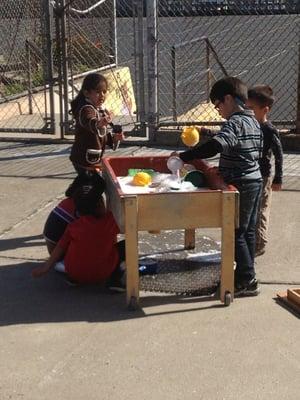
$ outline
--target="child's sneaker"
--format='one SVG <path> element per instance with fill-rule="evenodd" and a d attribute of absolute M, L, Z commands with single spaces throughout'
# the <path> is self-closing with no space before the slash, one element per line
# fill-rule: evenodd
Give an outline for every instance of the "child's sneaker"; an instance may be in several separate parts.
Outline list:
<path fill-rule="evenodd" d="M 261 255 L 265 254 L 266 249 L 264 248 L 266 247 L 263 247 L 259 249 L 256 249 L 255 256 L 256 257 L 263 256 Z"/>
<path fill-rule="evenodd" d="M 108 289 L 112 291 L 121 293 L 126 291 L 126 285 L 125 281 L 126 277 L 125 272 L 122 277 L 117 279 L 110 279 L 107 284 Z"/>
<path fill-rule="evenodd" d="M 260 288 L 259 288 L 257 279 L 253 278 L 251 281 L 245 284 L 237 284 L 235 287 L 234 297 L 238 297 L 257 296 L 260 292 Z"/>
<path fill-rule="evenodd" d="M 80 286 L 79 285 L 79 283 L 75 281 L 71 278 L 68 276 L 65 277 L 65 281 L 69 286 L 74 287 Z"/>

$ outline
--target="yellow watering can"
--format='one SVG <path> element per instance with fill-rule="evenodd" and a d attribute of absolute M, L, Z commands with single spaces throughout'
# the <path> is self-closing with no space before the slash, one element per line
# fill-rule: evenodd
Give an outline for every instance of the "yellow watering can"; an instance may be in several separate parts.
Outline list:
<path fill-rule="evenodd" d="M 198 144 L 200 139 L 200 137 L 199 132 L 195 126 L 189 126 L 184 128 L 181 135 L 181 139 L 184 144 L 189 147 L 192 147 Z"/>

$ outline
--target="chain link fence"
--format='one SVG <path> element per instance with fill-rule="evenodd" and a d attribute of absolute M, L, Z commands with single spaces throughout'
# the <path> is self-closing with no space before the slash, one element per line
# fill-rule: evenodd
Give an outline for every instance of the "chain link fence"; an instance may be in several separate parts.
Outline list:
<path fill-rule="evenodd" d="M 53 130 L 53 114 L 51 116 L 48 79 L 48 66 L 47 53 L 48 17 L 47 3 L 29 0 L 2 0 L 0 14 L 0 131 L 13 132 L 47 132 Z"/>
<path fill-rule="evenodd" d="M 220 119 L 209 102 L 209 92 L 213 83 L 226 75 L 237 76 L 249 85 L 260 84 L 267 84 L 272 86 L 277 99 L 270 117 L 282 127 L 295 127 L 299 100 L 297 89 L 299 66 L 299 13 L 288 14 L 296 11 L 296 7 L 288 9 L 282 7 L 284 2 L 236 1 L 227 2 L 223 1 L 207 2 L 183 0 L 159 2 L 158 35 L 159 107 L 160 125 L 170 125 L 177 123 L 194 123 L 204 121 L 214 121 Z M 235 5 L 230 9 L 230 4 Z M 278 15 L 281 11 L 285 14 Z"/>
<path fill-rule="evenodd" d="M 116 18 L 116 0 L 23 0 L 2 0 L 6 2 L 0 12 L 0 32 L 3 40 L 0 44 L 0 74 L 1 78 L 0 97 L 0 132 L 29 132 L 50 133 L 59 132 L 62 139 L 65 134 L 73 133 L 73 122 L 69 114 L 70 102 L 79 92 L 83 80 L 87 73 L 98 71 L 108 78 L 109 88 L 106 105 L 113 115 L 115 123 L 123 125 L 124 129 L 130 131 L 136 130 L 139 125 L 139 114 L 137 114 L 137 103 L 142 104 L 144 100 L 137 99 L 144 82 L 138 71 L 138 57 L 135 50 L 138 39 L 138 26 L 135 15 L 138 8 L 133 4 L 119 7 L 120 18 Z M 118 51 L 119 45 L 122 49 L 119 56 Z"/>
<path fill-rule="evenodd" d="M 63 2 L 64 12 L 61 16 L 62 23 L 60 35 L 61 43 L 61 63 L 65 68 L 60 75 L 68 75 L 68 86 L 64 85 L 62 91 L 64 99 L 64 121 L 61 121 L 61 126 L 65 125 L 65 133 L 72 132 L 72 123 L 68 114 L 69 102 L 77 95 L 86 74 L 97 71 L 107 77 L 109 88 L 105 105 L 112 114 L 114 123 L 121 124 L 126 132 L 135 130 L 138 123 L 137 114 L 136 96 L 135 92 L 138 85 L 136 71 L 136 58 L 134 53 L 136 37 L 133 5 L 125 9 L 121 8 L 122 17 L 127 23 L 121 24 L 116 16 L 116 5 L 115 0 L 104 0 L 100 1 L 90 0 L 75 0 L 68 3 Z M 64 50 L 64 36 L 67 36 L 67 45 Z M 132 16 L 126 19 L 127 13 Z M 119 55 L 119 47 L 123 48 Z"/>
<path fill-rule="evenodd" d="M 123 125 L 125 130 L 134 134 L 138 132 L 145 134 L 147 125 L 153 140 L 157 129 L 197 123 L 220 124 L 220 117 L 209 101 L 209 92 L 214 82 L 225 75 L 238 76 L 249 85 L 264 83 L 272 86 L 277 99 L 270 117 L 282 128 L 293 129 L 300 120 L 299 89 L 299 2 L 292 0 L 244 1 L 236 0 L 129 0 L 2 0 L 0 14 L 0 86 L 0 131 L 13 132 L 61 132 L 61 137 L 72 132 L 72 121 L 69 114 L 70 102 L 78 92 L 85 75 L 92 71 L 99 71 L 109 79 L 109 93 L 106 106 L 113 112 L 115 122 Z"/>

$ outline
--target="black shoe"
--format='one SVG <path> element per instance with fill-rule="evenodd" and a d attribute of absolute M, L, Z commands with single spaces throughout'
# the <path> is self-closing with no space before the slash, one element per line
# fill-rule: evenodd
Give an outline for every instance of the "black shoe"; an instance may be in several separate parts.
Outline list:
<path fill-rule="evenodd" d="M 122 278 L 118 279 L 112 279 L 108 281 L 107 285 L 108 289 L 112 291 L 121 293 L 126 291 L 125 277 L 125 273 Z"/>
<path fill-rule="evenodd" d="M 259 288 L 257 279 L 253 278 L 250 282 L 241 284 L 236 284 L 235 288 L 234 297 L 238 297 L 257 296 L 260 292 L 260 288 Z"/>
<path fill-rule="evenodd" d="M 263 255 L 264 253 L 265 255 L 265 250 L 266 252 L 265 248 L 261 248 L 261 249 L 256 250 L 255 255 L 255 257 L 258 257 Z"/>
<path fill-rule="evenodd" d="M 75 281 L 71 278 L 68 276 L 65 277 L 65 281 L 69 286 L 74 287 L 80 286 L 79 285 L 79 283 Z"/>

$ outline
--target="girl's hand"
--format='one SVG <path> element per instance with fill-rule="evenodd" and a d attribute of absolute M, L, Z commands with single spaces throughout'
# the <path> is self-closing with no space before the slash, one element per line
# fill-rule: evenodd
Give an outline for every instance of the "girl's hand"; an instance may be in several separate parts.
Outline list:
<path fill-rule="evenodd" d="M 123 132 L 119 133 L 115 133 L 113 136 L 113 140 L 115 144 L 117 142 L 119 141 L 123 141 L 125 138 L 125 134 L 124 136 Z"/>
<path fill-rule="evenodd" d="M 111 118 L 107 116 L 105 116 L 101 118 L 97 123 L 97 127 L 100 128 L 106 127 L 110 122 L 111 124 Z"/>
<path fill-rule="evenodd" d="M 49 269 L 49 268 L 45 263 L 43 266 L 35 268 L 36 269 L 33 269 L 31 273 L 32 277 L 37 278 L 42 276 L 48 273 Z"/>
<path fill-rule="evenodd" d="M 272 185 L 272 190 L 275 191 L 281 191 L 282 189 L 282 184 L 278 184 L 274 183 Z"/>

